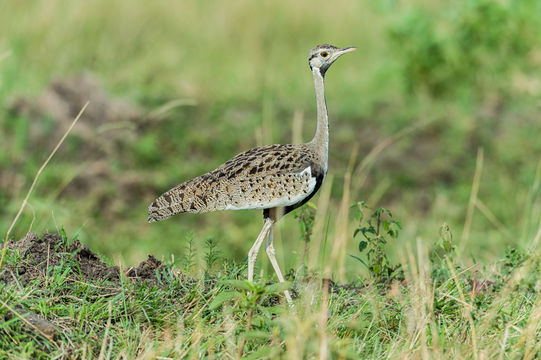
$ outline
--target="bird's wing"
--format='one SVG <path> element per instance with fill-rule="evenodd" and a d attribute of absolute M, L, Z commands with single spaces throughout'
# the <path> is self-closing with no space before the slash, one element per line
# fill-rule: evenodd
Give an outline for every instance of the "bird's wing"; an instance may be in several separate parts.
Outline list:
<path fill-rule="evenodd" d="M 168 191 L 155 200 L 149 207 L 149 222 L 165 219 L 180 212 L 189 212 L 196 213 L 220 210 L 260 209 L 292 206 L 301 202 L 306 198 L 312 195 L 324 175 L 322 170 L 312 153 L 303 145 L 271 145 L 251 149 L 236 156 L 213 171 L 185 182 Z"/>

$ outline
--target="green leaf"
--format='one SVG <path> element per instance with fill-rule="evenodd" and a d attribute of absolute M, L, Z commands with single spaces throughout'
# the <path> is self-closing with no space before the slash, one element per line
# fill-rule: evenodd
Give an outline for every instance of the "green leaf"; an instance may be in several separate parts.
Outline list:
<path fill-rule="evenodd" d="M 362 253 L 366 248 L 368 244 L 366 241 L 360 241 L 359 244 L 358 248 L 360 253 Z"/>
<path fill-rule="evenodd" d="M 450 242 L 446 241 L 444 241 L 443 244 L 445 252 L 449 253 L 450 251 L 451 253 L 452 247 L 452 246 Z"/>
<path fill-rule="evenodd" d="M 256 292 L 257 288 L 254 284 L 246 280 L 225 280 L 220 283 L 231 287 L 248 291 Z"/>
<path fill-rule="evenodd" d="M 281 282 L 273 284 L 266 286 L 264 292 L 267 294 L 278 293 L 282 292 L 291 288 L 291 283 L 286 281 L 287 282 Z"/>
<path fill-rule="evenodd" d="M 300 222 L 300 226 L 301 234 L 304 235 L 306 234 L 306 224 L 304 222 Z"/>
<path fill-rule="evenodd" d="M 348 255 L 351 257 L 357 260 L 367 267 L 369 266 L 362 260 L 362 259 L 358 257 L 353 255 Z"/>
<path fill-rule="evenodd" d="M 64 228 L 62 226 L 61 230 L 62 238 L 63 243 L 67 243 L 68 241 L 68 239 Z"/>
<path fill-rule="evenodd" d="M 234 299 L 239 299 L 243 296 L 240 292 L 236 291 L 229 291 L 225 292 L 222 292 L 217 295 L 210 304 L 209 307 L 210 310 L 214 310 L 219 307 L 225 302 Z"/>
<path fill-rule="evenodd" d="M 77 231 L 76 231 L 71 240 L 71 242 L 73 242 L 78 239 L 78 238 L 80 234 L 80 233 L 85 225 L 84 223 L 83 225 L 81 225 Z"/>
<path fill-rule="evenodd" d="M 260 307 L 259 309 L 262 313 L 263 314 L 269 318 L 273 318 L 276 316 L 274 315 L 279 315 L 284 313 L 284 308 L 278 305 L 274 305 L 276 306 L 270 306 Z"/>

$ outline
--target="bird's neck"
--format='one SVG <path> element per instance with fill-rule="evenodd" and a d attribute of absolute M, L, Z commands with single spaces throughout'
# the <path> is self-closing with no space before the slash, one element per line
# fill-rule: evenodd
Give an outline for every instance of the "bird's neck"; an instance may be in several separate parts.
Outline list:
<path fill-rule="evenodd" d="M 327 109 L 326 107 L 324 89 L 324 79 L 319 69 L 317 68 L 312 68 L 315 88 L 317 108 L 317 129 L 314 137 L 310 143 L 318 154 L 323 167 L 327 170 L 328 149 L 329 135 L 329 129 Z"/>

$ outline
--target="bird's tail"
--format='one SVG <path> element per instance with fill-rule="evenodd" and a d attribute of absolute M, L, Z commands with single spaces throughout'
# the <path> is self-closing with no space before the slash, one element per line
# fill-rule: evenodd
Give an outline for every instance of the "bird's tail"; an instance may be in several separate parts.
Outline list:
<path fill-rule="evenodd" d="M 166 219 L 182 211 L 182 207 L 177 204 L 174 197 L 170 196 L 173 189 L 163 194 L 152 202 L 149 206 L 148 211 L 148 222 L 154 222 Z"/>
<path fill-rule="evenodd" d="M 163 220 L 180 213 L 189 212 L 200 212 L 209 211 L 202 205 L 200 197 L 196 196 L 195 192 L 198 190 L 200 183 L 200 177 L 199 177 L 181 184 L 167 191 L 151 203 L 148 209 L 148 221 L 153 222 Z"/>
<path fill-rule="evenodd" d="M 166 219 L 176 214 L 185 212 L 192 213 L 198 213 L 225 209 L 225 197 L 229 196 L 225 191 L 221 191 L 220 183 L 212 176 L 205 174 L 181 184 L 164 193 L 150 204 L 148 211 L 148 221 L 153 222 Z"/>

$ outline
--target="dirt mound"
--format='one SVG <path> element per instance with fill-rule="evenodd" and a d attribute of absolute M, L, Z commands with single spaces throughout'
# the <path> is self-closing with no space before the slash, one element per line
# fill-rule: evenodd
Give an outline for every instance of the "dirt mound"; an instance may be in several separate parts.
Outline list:
<path fill-rule="evenodd" d="M 8 284 L 19 283 L 23 285 L 36 279 L 44 280 L 48 274 L 58 268 L 62 267 L 63 271 L 70 270 L 66 277 L 74 281 L 95 282 L 109 281 L 114 285 L 120 285 L 121 272 L 118 266 L 109 266 L 105 263 L 85 245 L 78 240 L 70 242 L 59 234 L 44 233 L 41 238 L 34 233 L 30 233 L 18 241 L 9 241 L 7 247 L 12 253 L 8 256 L 8 261 L 0 273 L 0 281 Z M 129 269 L 124 275 L 128 278 L 138 282 L 145 282 L 151 285 L 159 285 L 156 274 L 162 267 L 162 263 L 150 255 L 148 259 L 142 262 L 138 267 Z"/>
<path fill-rule="evenodd" d="M 137 105 L 107 92 L 97 77 L 88 72 L 70 77 L 53 79 L 39 96 L 17 96 L 7 101 L 7 106 L 13 117 L 22 119 L 27 125 L 26 143 L 31 144 L 23 154 L 11 159 L 0 174 L 0 191 L 4 191 L 9 197 L 16 197 L 20 190 L 12 184 L 26 183 L 27 179 L 21 175 L 25 159 L 32 158 L 46 149 L 52 149 L 57 143 L 88 100 L 89 104 L 78 123 L 73 129 L 64 147 L 70 150 L 61 152 L 61 160 L 70 164 L 70 168 L 77 171 L 64 186 L 59 195 L 78 198 L 83 197 L 89 202 L 89 208 L 99 208 L 101 213 L 108 218 L 123 214 L 118 209 L 120 204 L 129 206 L 142 196 L 150 198 L 156 192 L 149 188 L 147 179 L 142 172 L 134 169 L 132 158 L 134 146 L 151 122 L 145 111 Z M 16 136 L 7 136 L 7 148 L 15 145 Z M 118 164 L 126 165 L 121 171 L 117 171 Z"/>
<path fill-rule="evenodd" d="M 32 143 L 41 142 L 55 142 L 65 131 L 75 117 L 88 100 L 89 105 L 85 111 L 77 127 L 73 129 L 73 134 L 82 138 L 89 153 L 113 141 L 120 141 L 128 135 L 136 136 L 134 129 L 143 121 L 145 116 L 139 108 L 125 100 L 110 96 L 96 77 L 89 73 L 84 73 L 72 77 L 53 79 L 44 91 L 36 98 L 20 96 L 13 99 L 9 105 L 9 109 L 19 116 L 27 116 L 32 122 L 30 135 Z M 54 124 L 54 135 L 46 125 L 45 118 L 49 118 Z"/>

